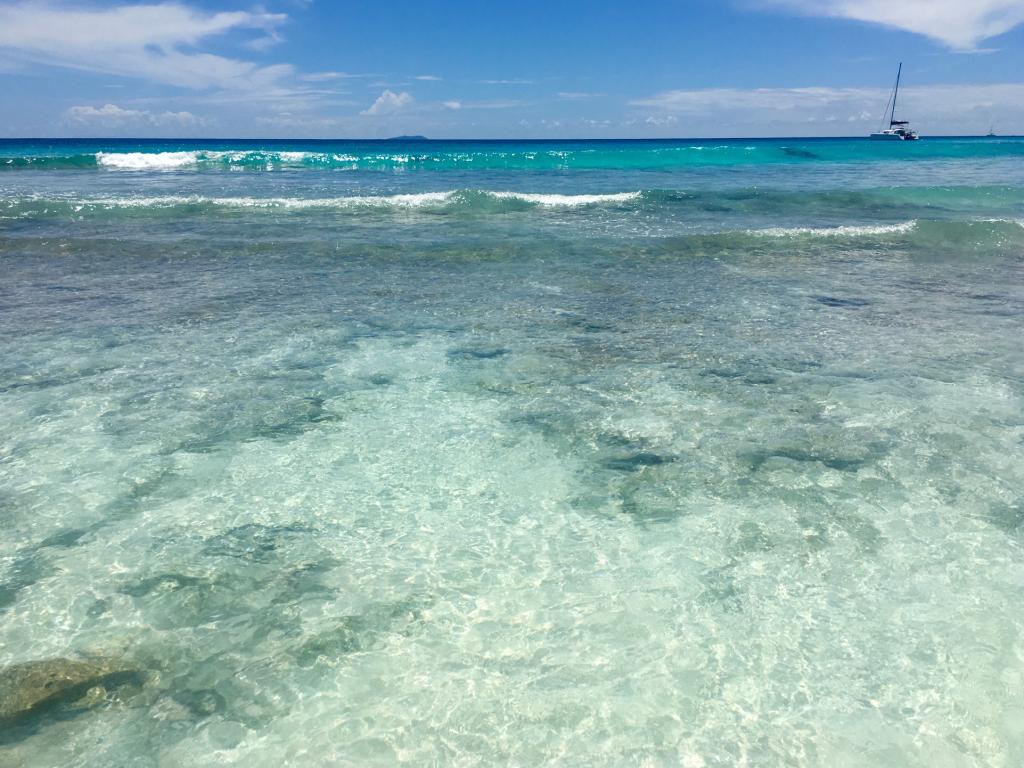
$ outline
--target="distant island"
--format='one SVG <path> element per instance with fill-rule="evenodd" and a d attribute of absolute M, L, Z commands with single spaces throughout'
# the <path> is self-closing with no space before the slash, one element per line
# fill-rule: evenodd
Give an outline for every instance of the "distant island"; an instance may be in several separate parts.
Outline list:
<path fill-rule="evenodd" d="M 427 137 L 420 135 L 402 135 L 401 136 L 391 137 L 384 140 L 386 141 L 430 141 Z"/>

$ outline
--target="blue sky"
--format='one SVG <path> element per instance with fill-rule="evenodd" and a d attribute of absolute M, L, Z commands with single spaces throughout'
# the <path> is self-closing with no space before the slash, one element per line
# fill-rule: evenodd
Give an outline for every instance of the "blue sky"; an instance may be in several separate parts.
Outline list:
<path fill-rule="evenodd" d="M 980 133 L 994 123 L 999 133 L 1024 133 L 1024 0 L 634 0 L 630 2 L 554 0 L 507 3 L 461 0 L 411 2 L 270 0 L 260 5 L 240 2 L 122 3 L 0 2 L 0 136 L 51 136 L 381 137 L 410 132 L 438 137 L 588 137 L 860 135 L 877 127 L 898 61 L 905 61 L 901 113 L 925 133 Z"/>

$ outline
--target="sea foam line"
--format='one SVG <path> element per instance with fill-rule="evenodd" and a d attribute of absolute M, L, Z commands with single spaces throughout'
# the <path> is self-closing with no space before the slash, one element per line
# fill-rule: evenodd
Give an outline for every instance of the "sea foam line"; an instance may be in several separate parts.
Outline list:
<path fill-rule="evenodd" d="M 751 230 L 747 230 L 747 234 L 763 237 L 782 237 L 805 236 L 828 237 L 851 237 L 890 234 L 902 234 L 912 232 L 917 226 L 917 221 L 908 221 L 891 225 L 867 225 L 863 226 L 851 225 L 818 228 L 810 227 L 795 227 L 791 228 L 779 227 Z"/>
<path fill-rule="evenodd" d="M 501 199 L 515 199 L 540 205 L 557 207 L 564 206 L 575 206 L 617 202 L 630 202 L 638 199 L 643 194 L 639 191 L 631 192 L 600 194 L 580 194 L 576 195 L 502 192 L 485 192 L 485 194 Z"/>
<path fill-rule="evenodd" d="M 417 207 L 433 204 L 443 204 L 449 201 L 454 193 L 450 192 L 403 194 L 387 196 L 358 196 L 331 198 L 284 198 L 171 196 L 140 198 L 103 198 L 77 202 L 82 207 L 91 206 L 113 208 L 165 208 L 189 205 L 206 205 L 237 208 L 269 208 L 302 209 L 360 207 Z"/>
<path fill-rule="evenodd" d="M 131 170 L 172 170 L 195 166 L 204 163 L 220 163 L 250 165 L 304 165 L 308 160 L 315 165 L 326 163 L 348 163 L 358 161 L 358 157 L 350 154 L 322 153 L 299 151 L 237 150 L 220 151 L 205 150 L 175 151 L 151 153 L 141 152 L 118 153 L 100 152 L 95 154 L 97 165 L 110 169 Z"/>
<path fill-rule="evenodd" d="M 101 166 L 132 170 L 154 170 L 179 168 L 195 164 L 198 162 L 201 153 L 192 151 L 145 153 L 141 152 L 123 153 L 114 153 L 100 152 L 96 153 L 97 164 Z"/>
<path fill-rule="evenodd" d="M 986 223 L 1005 224 L 1014 224 L 1023 228 L 1024 228 L 1024 219 L 991 218 L 985 218 L 979 220 Z"/>
<path fill-rule="evenodd" d="M 352 196 L 329 198 L 285 198 L 178 196 L 132 197 L 120 198 L 100 198 L 65 201 L 80 210 L 89 207 L 112 208 L 154 208 L 196 205 L 242 208 L 322 209 L 358 207 L 409 208 L 455 204 L 469 200 L 474 196 L 499 200 L 514 200 L 545 207 L 572 207 L 636 201 L 643 194 L 638 191 L 633 192 L 577 195 L 475 190 L 452 190 L 448 191 L 372 196 Z"/>
<path fill-rule="evenodd" d="M 447 162 L 452 161 L 473 162 L 473 156 L 465 153 L 450 153 L 438 155 L 398 153 L 379 153 L 360 156 L 347 153 L 248 149 L 244 150 L 202 150 L 155 152 L 98 152 L 94 155 L 97 165 L 106 169 L 158 171 L 197 167 L 203 164 L 232 166 L 272 168 L 276 166 L 299 167 L 311 166 L 315 167 L 357 164 L 361 163 L 372 166 L 382 163 L 402 166 L 417 162 Z M 551 151 L 543 154 L 548 157 L 568 157 L 570 153 Z M 491 155 L 501 158 L 507 157 L 509 153 L 499 152 Z M 536 159 L 536 153 L 526 153 L 526 159 Z"/>

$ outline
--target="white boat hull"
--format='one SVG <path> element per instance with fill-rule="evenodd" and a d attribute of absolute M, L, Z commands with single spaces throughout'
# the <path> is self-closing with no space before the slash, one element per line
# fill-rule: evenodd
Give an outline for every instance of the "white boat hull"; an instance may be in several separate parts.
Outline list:
<path fill-rule="evenodd" d="M 919 138 L 916 133 L 900 134 L 902 133 L 879 132 L 881 133 L 872 133 L 869 138 L 872 140 L 881 141 L 911 141 L 918 140 Z"/>

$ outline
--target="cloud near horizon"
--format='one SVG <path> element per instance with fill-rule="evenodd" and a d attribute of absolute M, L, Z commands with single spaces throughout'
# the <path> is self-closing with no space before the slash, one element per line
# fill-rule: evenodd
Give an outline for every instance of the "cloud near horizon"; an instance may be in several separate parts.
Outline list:
<path fill-rule="evenodd" d="M 975 51 L 982 41 L 1004 34 L 1024 22 L 1024 1 L 1020 0 L 763 0 L 768 6 L 789 8 L 806 15 L 841 18 L 877 24 L 926 36 L 956 51 Z"/>
<path fill-rule="evenodd" d="M 726 124 L 735 125 L 745 124 L 805 126 L 811 123 L 847 123 L 855 131 L 864 126 L 873 127 L 881 118 L 890 91 L 880 88 L 850 88 L 800 87 L 747 89 L 719 88 L 669 91 L 630 101 L 630 105 L 691 121 L 706 120 L 711 116 Z M 898 115 L 910 119 L 916 124 L 932 126 L 933 132 L 956 124 L 958 133 L 973 124 L 976 130 L 985 129 L 993 111 L 999 109 L 1004 116 L 1024 119 L 1024 82 L 972 85 L 950 84 L 901 88 Z M 1008 105 L 1013 105 L 1013 113 L 1007 111 Z"/>
<path fill-rule="evenodd" d="M 145 110 L 124 109 L 110 102 L 100 107 L 85 105 L 73 106 L 67 110 L 67 117 L 72 123 L 102 128 L 119 128 L 144 126 L 165 129 L 180 129 L 197 127 L 203 125 L 205 121 L 188 111 L 167 111 L 156 113 Z"/>

